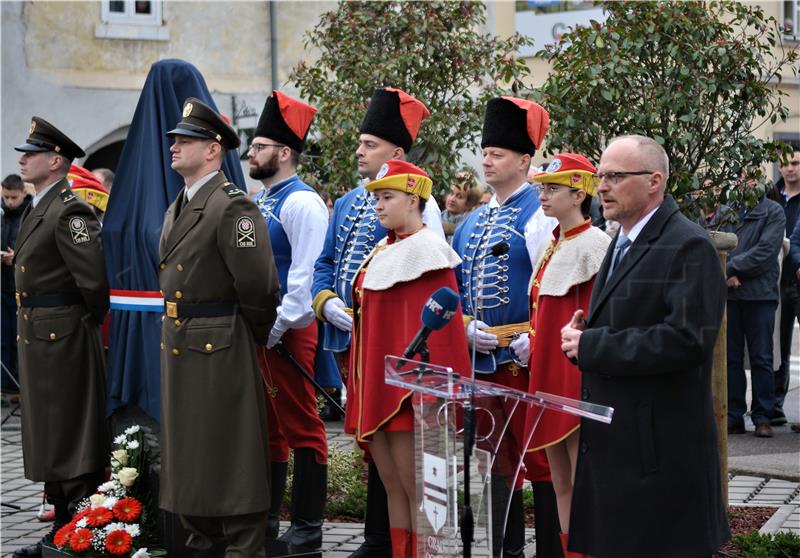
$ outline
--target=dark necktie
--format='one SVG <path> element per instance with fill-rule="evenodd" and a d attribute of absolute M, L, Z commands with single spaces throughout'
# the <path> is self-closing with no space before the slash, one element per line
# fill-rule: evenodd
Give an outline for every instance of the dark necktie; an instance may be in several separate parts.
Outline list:
<path fill-rule="evenodd" d="M 615 246 L 613 260 L 611 268 L 609 271 L 608 276 L 610 277 L 617 268 L 617 267 L 624 256 L 628 248 L 632 243 L 630 239 L 620 232 L 619 237 Z"/>

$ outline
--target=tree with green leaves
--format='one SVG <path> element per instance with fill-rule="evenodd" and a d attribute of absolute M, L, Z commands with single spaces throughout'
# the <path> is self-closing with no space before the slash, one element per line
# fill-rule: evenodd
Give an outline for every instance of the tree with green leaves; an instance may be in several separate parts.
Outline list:
<path fill-rule="evenodd" d="M 319 108 L 310 136 L 320 151 L 306 170 L 315 176 L 319 185 L 331 192 L 338 193 L 355 185 L 358 179 L 355 157 L 359 127 L 369 100 L 375 88 L 394 87 L 405 91 L 424 103 L 432 113 L 423 123 L 409 158 L 433 176 L 435 193 L 447 190 L 460 166 L 460 150 L 477 148 L 485 104 L 489 98 L 517 89 L 529 69 L 513 55 L 529 41 L 518 34 L 504 40 L 479 31 L 485 23 L 485 7 L 481 2 L 459 1 L 411 2 L 399 1 L 369 2 L 340 2 L 336 9 L 322 15 L 320 21 L 305 37 L 305 48 L 321 52 L 318 61 L 298 63 L 290 78 L 305 98 Z"/>
<path fill-rule="evenodd" d="M 606 21 L 575 29 L 563 36 L 560 42 L 538 53 L 551 62 L 553 69 L 541 91 L 543 102 L 552 116 L 547 151 L 573 150 L 598 161 L 607 140 L 615 136 L 636 133 L 652 137 L 664 146 L 671 163 L 670 191 L 685 209 L 693 209 L 692 199 L 709 206 L 719 203 L 719 195 L 732 202 L 755 201 L 752 189 L 737 187 L 742 176 L 760 177 L 760 164 L 777 160 L 787 153 L 787 145 L 755 137 L 760 126 L 786 119 L 789 111 L 781 99 L 786 94 L 777 89 L 784 75 L 797 74 L 798 50 L 783 45 L 781 25 L 773 18 L 767 18 L 760 7 L 731 1 L 687 2 L 605 2 Z"/>

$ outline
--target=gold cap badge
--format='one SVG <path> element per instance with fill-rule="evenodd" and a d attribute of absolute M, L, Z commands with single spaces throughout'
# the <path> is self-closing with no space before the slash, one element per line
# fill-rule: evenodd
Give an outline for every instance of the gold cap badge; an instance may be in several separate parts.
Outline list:
<path fill-rule="evenodd" d="M 32 121 L 31 124 L 29 131 L 29 135 L 33 134 L 33 133 L 35 129 L 36 125 L 35 121 Z"/>
<path fill-rule="evenodd" d="M 184 106 L 183 113 L 183 118 L 187 117 L 191 114 L 193 107 L 192 103 L 188 103 Z"/>

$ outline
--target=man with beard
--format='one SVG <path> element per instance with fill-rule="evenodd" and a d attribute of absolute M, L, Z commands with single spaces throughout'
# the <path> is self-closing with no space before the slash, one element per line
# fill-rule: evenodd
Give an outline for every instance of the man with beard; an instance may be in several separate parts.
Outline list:
<path fill-rule="evenodd" d="M 294 450 L 293 488 L 290 508 L 292 525 L 278 540 L 297 547 L 319 549 L 322 542 L 322 524 L 327 485 L 327 443 L 324 424 L 318 414 L 315 389 L 275 347 L 280 342 L 308 372 L 313 370 L 318 342 L 316 321 L 311 305 L 311 286 L 314 263 L 321 251 L 328 220 L 327 208 L 319 195 L 297 176 L 297 167 L 316 108 L 274 90 L 267 100 L 248 151 L 251 177 L 263 182 L 263 189 L 253 198 L 267 223 L 281 286 L 281 303 L 266 348 L 259 347 L 259 356 L 269 415 L 272 496 L 267 533 L 268 538 L 275 538 L 278 533 L 280 505 L 285 488 L 289 448 Z"/>
<path fill-rule="evenodd" d="M 374 200 L 362 184 L 353 189 L 335 203 L 322 252 L 314 267 L 314 281 L 312 287 L 314 312 L 323 323 L 323 349 L 340 354 L 340 361 L 347 362 L 353 319 L 348 312 L 352 305 L 351 289 L 354 278 L 364 259 L 388 232 L 380 224 L 374 209 Z M 430 114 L 422 102 L 398 89 L 387 88 L 375 90 L 360 128 L 359 146 L 356 152 L 359 173 L 365 183 L 374 179 L 384 163 L 392 159 L 405 160 L 422 122 Z M 364 542 L 351 558 L 380 558 L 391 557 L 391 548 L 386 493 L 374 464 L 370 462 Z M 423 222 L 444 238 L 439 209 L 432 196 L 427 203 L 423 215 Z"/>
<path fill-rule="evenodd" d="M 240 145 L 237 133 L 210 107 L 191 96 L 184 104 L 181 121 L 167 135 L 174 138 L 171 167 L 185 179 L 185 186 L 165 215 L 159 249 L 159 281 L 165 303 L 161 347 L 161 454 L 160 507 L 178 515 L 191 534 L 185 545 L 196 551 L 211 550 L 214 539 L 224 538 L 225 557 L 264 557 L 264 533 L 269 503 L 269 458 L 267 420 L 255 345 L 265 343 L 276 312 L 278 293 L 277 278 L 267 231 L 254 203 L 220 171 L 226 152 Z"/>

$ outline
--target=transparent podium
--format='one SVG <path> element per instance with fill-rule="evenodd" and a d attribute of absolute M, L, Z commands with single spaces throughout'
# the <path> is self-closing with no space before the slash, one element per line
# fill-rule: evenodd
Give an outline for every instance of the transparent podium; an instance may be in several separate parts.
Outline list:
<path fill-rule="evenodd" d="M 505 525 L 515 488 L 521 488 L 524 475 L 523 461 L 532 436 L 544 412 L 560 412 L 606 423 L 612 420 L 612 408 L 539 392 L 531 394 L 489 382 L 462 376 L 448 368 L 388 355 L 385 359 L 385 383 L 412 391 L 415 420 L 417 508 L 416 525 L 418 557 L 462 557 L 462 536 L 464 504 L 468 500 L 474 522 L 474 542 L 471 546 L 472 556 L 502 556 Z M 464 463 L 465 426 L 474 433 L 474 443 L 467 469 Z M 464 496 L 468 478 L 469 498 Z"/>

